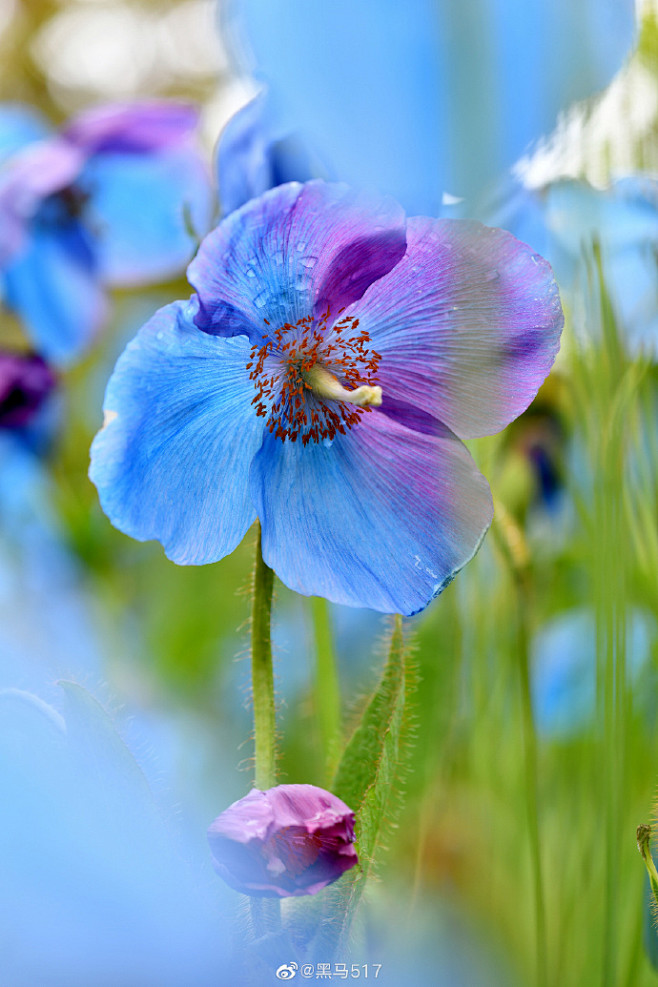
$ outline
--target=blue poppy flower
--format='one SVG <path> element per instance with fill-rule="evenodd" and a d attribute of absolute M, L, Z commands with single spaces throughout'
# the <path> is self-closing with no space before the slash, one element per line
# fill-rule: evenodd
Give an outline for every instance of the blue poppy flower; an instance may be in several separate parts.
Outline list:
<path fill-rule="evenodd" d="M 330 173 L 356 186 L 373 184 L 396 197 L 412 213 L 438 215 L 444 191 L 468 197 L 476 194 L 526 153 L 530 144 L 553 130 L 560 110 L 606 86 L 632 46 L 635 24 L 634 0 L 546 0 L 529 4 L 526 0 L 422 0 L 402 4 L 395 0 L 291 0 L 282 6 L 266 0 L 236 0 L 229 6 L 238 43 L 234 48 L 252 53 L 246 67 L 268 86 L 279 133 L 298 133 L 326 165 Z"/>
<path fill-rule="evenodd" d="M 125 350 L 108 385 L 105 402 L 106 423 L 93 444 L 91 474 L 106 513 L 118 528 L 141 540 L 158 538 L 170 558 L 183 565 L 218 561 L 235 548 L 257 515 L 261 519 L 263 558 L 294 591 L 352 605 L 412 614 L 428 604 L 475 553 L 492 518 L 491 493 L 461 440 L 498 431 L 527 406 L 555 360 L 563 318 L 557 290 L 547 263 L 509 235 L 474 223 L 418 218 L 408 220 L 393 200 L 356 193 L 346 186 L 313 182 L 280 186 L 231 214 L 203 243 L 187 273 L 198 294 L 160 310 Z"/>
<path fill-rule="evenodd" d="M 599 190 L 583 181 L 558 181 L 540 189 L 529 189 L 521 184 L 508 182 L 499 194 L 497 203 L 488 209 L 487 221 L 494 222 L 527 241 L 551 262 L 559 284 L 572 300 L 582 291 L 588 291 L 592 244 L 596 242 L 600 248 L 605 283 L 621 332 L 631 355 L 643 354 L 658 360 L 658 181 L 648 176 L 635 175 L 619 179 L 607 188 Z"/>
<path fill-rule="evenodd" d="M 5 141 L 16 153 L 6 155 L 0 173 L 0 289 L 5 305 L 20 317 L 37 349 L 48 359 L 65 363 L 86 345 L 107 318 L 106 287 L 111 285 L 132 286 L 177 275 L 196 247 L 187 230 L 185 208 L 196 228 L 206 231 L 210 214 L 210 193 L 208 177 L 192 137 L 198 114 L 192 108 L 178 103 L 154 102 L 107 106 L 91 110 L 72 120 L 60 135 L 45 137 L 34 130 L 34 114 L 9 107 L 0 113 L 0 131 L 5 128 Z"/>

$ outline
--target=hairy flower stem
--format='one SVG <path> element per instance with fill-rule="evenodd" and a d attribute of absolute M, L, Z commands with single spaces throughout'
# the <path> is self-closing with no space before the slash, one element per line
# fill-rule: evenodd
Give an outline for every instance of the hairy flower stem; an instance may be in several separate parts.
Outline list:
<path fill-rule="evenodd" d="M 517 621 L 516 654 L 518 665 L 522 712 L 526 808 L 534 887 L 537 981 L 538 987 L 545 987 L 548 983 L 545 906 L 539 818 L 537 740 L 531 694 L 529 660 L 529 617 L 531 602 L 529 575 L 529 556 L 525 539 L 521 530 L 502 504 L 498 501 L 495 506 L 495 535 L 507 561 L 517 589 L 518 613 Z"/>
<path fill-rule="evenodd" d="M 331 625 L 328 605 L 326 599 L 316 597 L 311 600 L 314 629 L 316 656 L 315 692 L 315 707 L 318 718 L 324 758 L 325 784 L 329 784 L 337 766 L 340 754 L 341 730 L 340 701 L 340 690 L 333 646 Z"/>
<path fill-rule="evenodd" d="M 276 785 L 276 752 L 274 684 L 271 639 L 271 616 L 274 573 L 262 559 L 260 525 L 258 524 L 257 542 L 254 568 L 251 631 L 251 652 L 252 692 L 254 719 L 255 772 L 254 786 L 263 791 Z"/>
<path fill-rule="evenodd" d="M 271 638 L 271 616 L 274 574 L 262 558 L 260 522 L 257 522 L 257 538 L 253 576 L 251 636 L 252 697 L 254 717 L 254 739 L 255 761 L 254 786 L 261 790 L 266 790 L 276 785 L 276 733 L 274 683 Z M 251 897 L 251 912 L 254 934 L 257 939 L 277 931 L 280 927 L 280 903 L 278 899 Z"/>

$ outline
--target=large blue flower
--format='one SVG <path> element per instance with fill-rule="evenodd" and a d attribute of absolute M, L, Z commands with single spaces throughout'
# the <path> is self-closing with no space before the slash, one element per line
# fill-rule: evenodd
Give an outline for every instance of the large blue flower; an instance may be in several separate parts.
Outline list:
<path fill-rule="evenodd" d="M 60 135 L 45 137 L 32 111 L 8 106 L 0 113 L 0 287 L 5 305 L 19 315 L 38 350 L 49 359 L 66 362 L 79 352 L 102 324 L 106 315 L 105 286 L 142 284 L 175 275 L 188 262 L 195 245 L 186 228 L 185 208 L 198 229 L 205 232 L 209 224 L 210 194 L 208 177 L 193 138 L 197 112 L 184 104 L 153 101 L 102 107 L 84 113 L 69 123 Z"/>
<path fill-rule="evenodd" d="M 233 551 L 256 516 L 261 519 L 264 559 L 291 588 L 338 602 L 409 614 L 424 607 L 474 554 L 492 518 L 491 491 L 459 439 L 497 432 L 526 407 L 552 365 L 559 342 L 563 314 L 550 268 L 541 258 L 508 234 L 475 223 L 406 217 L 393 201 L 355 193 L 346 186 L 315 182 L 282 185 L 234 212 L 205 240 L 188 273 L 198 295 L 160 310 L 125 350 L 108 385 L 105 403 L 106 424 L 93 444 L 91 474 L 106 512 L 115 525 L 138 539 L 159 538 L 170 558 L 183 565 L 213 562 Z"/>
<path fill-rule="evenodd" d="M 462 196 L 474 195 L 526 153 L 530 143 L 553 130 L 559 111 L 603 88 L 621 65 L 632 44 L 635 13 L 634 0 L 415 0 L 409 3 L 390 0 L 289 0 L 283 5 L 266 0 L 233 0 L 231 6 L 242 49 L 252 50 L 250 68 L 269 88 L 279 133 L 299 133 L 336 177 L 356 185 L 373 184 L 396 197 L 409 211 L 438 215 L 444 190 Z"/>

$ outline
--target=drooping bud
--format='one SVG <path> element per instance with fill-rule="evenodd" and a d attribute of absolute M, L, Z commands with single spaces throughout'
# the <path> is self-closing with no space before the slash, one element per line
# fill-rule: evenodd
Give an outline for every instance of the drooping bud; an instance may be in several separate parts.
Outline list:
<path fill-rule="evenodd" d="M 331 793 L 311 784 L 278 785 L 266 791 L 254 789 L 246 796 L 228 807 L 208 828 L 208 837 L 214 866 L 219 875 L 234 889 L 252 896 L 286 897 L 314 894 L 333 882 L 358 862 L 354 841 L 354 815 L 351 809 Z"/>

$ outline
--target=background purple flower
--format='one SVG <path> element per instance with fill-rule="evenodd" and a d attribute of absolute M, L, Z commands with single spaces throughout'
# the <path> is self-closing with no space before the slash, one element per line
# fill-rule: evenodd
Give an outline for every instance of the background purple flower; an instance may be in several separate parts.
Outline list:
<path fill-rule="evenodd" d="M 55 376 L 43 359 L 35 354 L 21 354 L 0 350 L 0 429 L 11 429 L 26 426 L 38 411 L 47 396 L 55 386 Z"/>
<path fill-rule="evenodd" d="M 475 553 L 492 517 L 491 491 L 460 440 L 499 430 L 526 407 L 554 362 L 563 318 L 555 284 L 546 262 L 507 234 L 471 223 L 417 219 L 408 222 L 393 200 L 358 194 L 344 186 L 312 182 L 281 186 L 230 215 L 204 242 L 188 273 L 199 297 L 161 309 L 126 349 L 109 384 L 105 402 L 107 422 L 93 444 L 91 473 L 105 511 L 116 526 L 140 540 L 158 538 L 174 562 L 203 565 L 234 550 L 257 515 L 261 519 L 264 559 L 293 590 L 347 604 L 409 614 L 425 607 Z M 383 390 L 382 406 L 363 410 L 344 388 L 336 399 L 336 381 L 357 395 Z"/>
<path fill-rule="evenodd" d="M 237 890 L 249 895 L 282 897 L 314 894 L 335 881 L 358 862 L 354 841 L 354 812 L 332 793 L 312 785 L 295 784 L 277 786 L 264 792 L 256 789 L 232 805 L 213 821 L 207 832 L 214 866 L 222 878 Z"/>
<path fill-rule="evenodd" d="M 106 319 L 105 285 L 139 285 L 175 275 L 189 259 L 195 245 L 187 229 L 186 210 L 194 227 L 203 233 L 209 225 L 211 204 L 208 177 L 193 137 L 198 114 L 186 104 L 155 101 L 114 105 L 91 110 L 72 120 L 60 135 L 36 140 L 32 111 L 24 110 L 24 129 L 18 128 L 22 110 L 0 114 L 0 127 L 5 124 L 13 154 L 7 154 L 0 172 L 0 282 L 5 304 L 19 315 L 36 347 L 49 359 L 65 363 L 81 350 Z"/>

